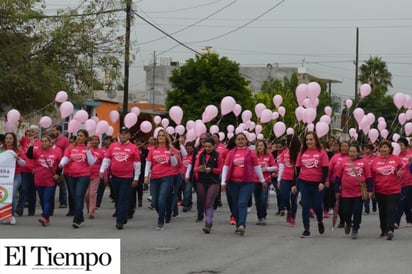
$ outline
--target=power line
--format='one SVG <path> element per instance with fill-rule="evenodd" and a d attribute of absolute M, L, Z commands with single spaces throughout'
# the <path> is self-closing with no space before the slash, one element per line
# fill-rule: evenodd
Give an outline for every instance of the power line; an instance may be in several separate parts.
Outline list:
<path fill-rule="evenodd" d="M 233 1 L 219 9 L 207 16 L 185 27 L 174 32 L 170 33 L 170 35 L 173 35 L 183 31 L 192 27 L 202 22 L 219 13 L 225 9 L 231 6 L 239 0 L 235 0 Z M 158 41 L 165 38 L 167 36 L 163 36 L 163 37 L 158 38 L 140 43 L 140 45 L 144 45 L 153 42 Z"/>
<path fill-rule="evenodd" d="M 188 42 L 189 43 L 202 43 L 207 42 L 221 38 L 237 31 L 260 19 L 262 17 L 271 11 L 279 6 L 287 0 L 282 0 L 264 12 L 251 20 L 240 26 L 231 31 L 225 33 L 212 38 L 206 39 L 205 40 Z"/>
<path fill-rule="evenodd" d="M 179 9 L 171 10 L 155 11 L 148 11 L 146 12 L 153 13 L 166 13 L 177 12 L 190 10 L 215 4 L 216 3 L 223 1 L 224 0 L 215 0 L 217 1 L 213 1 L 206 3 L 195 6 L 184 8 Z"/>
<path fill-rule="evenodd" d="M 182 46 L 197 54 L 202 55 L 201 53 L 192 48 L 180 41 L 175 38 L 163 30 L 159 27 L 155 25 L 146 19 L 142 16 L 140 15 L 135 11 L 133 11 L 134 14 L 141 19 L 151 26 L 153 27 L 164 34 L 168 37 L 176 42 Z"/>

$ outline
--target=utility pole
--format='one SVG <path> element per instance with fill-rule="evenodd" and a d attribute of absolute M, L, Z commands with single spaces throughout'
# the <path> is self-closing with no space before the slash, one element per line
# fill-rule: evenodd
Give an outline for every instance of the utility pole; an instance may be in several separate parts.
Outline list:
<path fill-rule="evenodd" d="M 130 53 L 130 41 L 131 19 L 131 14 L 132 0 L 127 0 L 126 7 L 126 30 L 125 41 L 124 70 L 124 83 L 123 104 L 123 117 L 127 114 L 128 110 L 128 104 L 129 82 L 129 75 Z M 121 121 L 121 124 L 123 124 L 123 121 Z"/>
<path fill-rule="evenodd" d="M 358 97 L 358 71 L 359 53 L 359 29 L 357 26 L 356 31 L 356 51 L 355 68 L 355 101 L 357 101 Z"/>
<path fill-rule="evenodd" d="M 156 61 L 156 51 L 154 51 L 153 56 L 153 61 L 152 78 L 152 109 L 154 112 L 155 102 L 155 83 L 156 75 L 155 77 Z"/>

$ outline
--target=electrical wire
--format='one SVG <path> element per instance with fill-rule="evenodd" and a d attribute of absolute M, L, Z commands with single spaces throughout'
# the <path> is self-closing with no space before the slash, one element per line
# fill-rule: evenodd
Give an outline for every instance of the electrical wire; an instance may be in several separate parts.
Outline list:
<path fill-rule="evenodd" d="M 213 1 L 206 3 L 195 6 L 184 8 L 172 10 L 154 11 L 146 11 L 149 13 L 166 13 L 177 12 L 190 10 L 215 4 L 216 3 L 223 1 L 224 0 L 217 0 Z"/>

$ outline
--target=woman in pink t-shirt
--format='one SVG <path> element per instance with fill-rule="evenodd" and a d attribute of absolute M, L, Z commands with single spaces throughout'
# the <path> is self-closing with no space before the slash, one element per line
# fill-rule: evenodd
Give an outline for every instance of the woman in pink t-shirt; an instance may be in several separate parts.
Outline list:
<path fill-rule="evenodd" d="M 245 232 L 247 213 L 247 207 L 248 201 L 254 191 L 255 185 L 253 176 L 255 172 L 258 175 L 259 181 L 265 189 L 267 185 L 255 154 L 248 146 L 248 141 L 244 133 L 239 133 L 235 135 L 235 141 L 236 147 L 229 151 L 226 157 L 222 173 L 221 186 L 223 192 L 226 188 L 226 181 L 227 183 L 227 190 L 232 202 L 232 213 L 236 219 L 236 228 L 235 233 L 243 236 Z"/>
<path fill-rule="evenodd" d="M 401 159 L 396 155 L 392 155 L 393 149 L 391 142 L 387 140 L 385 140 L 380 143 L 378 147 L 380 155 L 375 158 L 372 163 L 371 170 L 375 185 L 375 196 L 378 204 L 380 224 L 381 233 L 380 236 L 382 238 L 386 236 L 388 240 L 392 240 L 394 233 L 395 213 L 399 203 L 401 188 L 401 183 L 399 179 L 399 172 L 402 167 Z"/>
<path fill-rule="evenodd" d="M 311 237 L 310 230 L 310 217 L 309 213 L 310 207 L 314 209 L 318 223 L 318 230 L 320 234 L 323 234 L 325 230 L 323 222 L 323 210 L 322 206 L 325 183 L 327 178 L 329 161 L 326 152 L 322 148 L 318 137 L 315 132 L 307 132 L 305 136 L 301 151 L 298 156 L 296 163 L 296 166 L 298 178 L 298 186 L 301 193 L 302 209 L 302 221 L 303 219 L 304 230 L 301 236 L 303 238 Z"/>
<path fill-rule="evenodd" d="M 351 239 L 356 239 L 358 235 L 358 231 L 361 223 L 362 209 L 363 203 L 360 182 L 366 182 L 370 198 L 372 195 L 373 187 L 369 164 L 365 158 L 360 158 L 360 149 L 358 145 L 353 144 L 349 146 L 348 157 L 342 160 L 335 170 L 335 186 L 336 199 L 341 199 L 341 206 L 343 218 L 345 225 L 345 234 L 349 235 L 352 230 Z"/>
<path fill-rule="evenodd" d="M 175 167 L 178 163 L 177 155 L 179 151 L 173 147 L 170 135 L 163 129 L 159 129 L 155 134 L 155 145 L 150 149 L 146 160 L 145 175 L 144 183 L 148 184 L 150 179 L 150 189 L 152 197 L 152 205 L 156 210 L 158 214 L 158 220 L 156 230 L 163 230 L 166 219 L 166 210 L 168 201 L 172 191 L 173 183 L 173 177 L 175 173 Z"/>
<path fill-rule="evenodd" d="M 400 147 L 400 158 L 402 163 L 402 167 L 400 171 L 401 191 L 400 202 L 396 212 L 395 221 L 395 228 L 399 228 L 401 220 L 403 213 L 405 213 L 406 223 L 405 227 L 412 227 L 412 174 L 410 171 L 412 155 L 412 150 L 408 148 L 410 144 L 406 138 L 399 138 L 397 141 Z"/>

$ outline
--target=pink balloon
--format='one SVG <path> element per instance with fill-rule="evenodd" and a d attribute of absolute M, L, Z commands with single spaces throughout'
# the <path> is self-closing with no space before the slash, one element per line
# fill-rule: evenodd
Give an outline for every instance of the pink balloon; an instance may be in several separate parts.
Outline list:
<path fill-rule="evenodd" d="M 327 115 L 322 115 L 319 120 L 319 121 L 324 122 L 329 125 L 331 122 L 331 118 Z"/>
<path fill-rule="evenodd" d="M 275 111 L 275 112 L 272 113 L 272 120 L 277 120 L 279 117 L 279 113 Z"/>
<path fill-rule="evenodd" d="M 278 138 L 285 133 L 286 129 L 286 126 L 284 122 L 278 121 L 280 122 L 276 122 L 273 127 L 273 131 L 276 137 Z"/>
<path fill-rule="evenodd" d="M 242 120 L 243 122 L 250 121 L 252 117 L 252 112 L 250 110 L 246 110 L 242 112 Z"/>
<path fill-rule="evenodd" d="M 216 106 L 212 105 L 209 105 L 205 108 L 204 113 L 204 118 L 202 115 L 202 121 L 205 123 L 209 122 L 215 118 L 218 114 L 218 108 Z"/>
<path fill-rule="evenodd" d="M 255 128 L 256 124 L 255 122 L 251 121 L 249 121 L 248 124 L 248 128 L 249 130 L 253 130 Z"/>
<path fill-rule="evenodd" d="M 203 122 L 199 121 L 201 122 L 196 123 L 195 126 L 195 131 L 196 137 L 198 137 L 202 134 L 207 132 L 207 129 Z"/>
<path fill-rule="evenodd" d="M 281 117 L 284 117 L 286 113 L 286 111 L 285 107 L 281 106 L 278 108 L 278 112 Z"/>
<path fill-rule="evenodd" d="M 156 125 L 160 124 L 161 120 L 161 117 L 157 115 L 155 116 L 154 116 L 153 120 Z"/>
<path fill-rule="evenodd" d="M 90 118 L 96 122 L 96 125 L 99 121 L 99 118 L 97 116 L 94 116 Z"/>
<path fill-rule="evenodd" d="M 412 107 L 412 98 L 409 94 L 405 94 L 405 98 L 404 107 L 408 109 L 411 109 Z"/>
<path fill-rule="evenodd" d="M 80 122 L 77 120 L 73 119 L 69 121 L 68 126 L 68 133 L 72 133 L 77 132 L 80 128 Z"/>
<path fill-rule="evenodd" d="M 249 133 L 248 137 L 247 135 L 249 142 L 254 142 L 256 139 L 256 134 L 252 133 L 249 132 Z"/>
<path fill-rule="evenodd" d="M 109 125 L 107 121 L 103 120 L 99 121 L 96 125 L 95 133 L 96 135 L 100 135 L 106 132 L 107 130 Z"/>
<path fill-rule="evenodd" d="M 369 124 L 367 116 L 364 116 L 358 125 L 360 130 L 367 129 L 365 128 L 369 127 Z"/>
<path fill-rule="evenodd" d="M 229 132 L 233 132 L 235 128 L 234 127 L 233 125 L 229 125 L 228 124 L 227 129 L 228 134 Z"/>
<path fill-rule="evenodd" d="M 167 118 L 163 118 L 161 122 L 161 125 L 164 127 L 162 128 L 166 128 L 169 124 L 169 120 Z"/>
<path fill-rule="evenodd" d="M 60 111 L 61 119 L 64 119 L 70 115 L 71 115 L 74 109 L 74 107 L 72 103 L 68 101 L 64 101 L 60 106 Z"/>
<path fill-rule="evenodd" d="M 120 116 L 118 111 L 114 110 L 113 110 L 111 111 L 110 111 L 109 115 L 109 119 L 110 119 L 112 123 L 116 123 L 119 119 Z"/>
<path fill-rule="evenodd" d="M 112 136 L 114 131 L 114 128 L 112 126 L 108 126 L 108 128 L 106 132 L 106 135 Z"/>
<path fill-rule="evenodd" d="M 256 139 L 259 140 L 263 140 L 264 138 L 263 134 L 260 133 L 256 135 Z"/>
<path fill-rule="evenodd" d="M 187 131 L 186 136 L 186 140 L 187 142 L 191 142 L 195 140 L 196 138 L 194 129 L 191 129 Z"/>
<path fill-rule="evenodd" d="M 67 93 L 64 91 L 60 91 L 56 94 L 55 98 L 55 102 L 62 103 L 66 101 L 67 101 L 68 97 Z"/>
<path fill-rule="evenodd" d="M 306 108 L 308 109 L 304 109 L 303 114 L 302 121 L 308 124 L 311 123 L 315 120 L 316 116 L 316 110 L 312 108 Z"/>
<path fill-rule="evenodd" d="M 368 120 L 368 125 L 371 126 L 375 121 L 375 115 L 372 113 L 368 113 L 366 116 Z"/>
<path fill-rule="evenodd" d="M 270 121 L 271 121 L 272 117 L 272 111 L 268 109 L 264 109 L 261 113 L 260 118 L 261 123 L 266 123 Z"/>
<path fill-rule="evenodd" d="M 185 131 L 185 127 L 182 125 L 177 125 L 175 128 L 175 132 L 179 134 L 179 135 L 183 135 Z"/>
<path fill-rule="evenodd" d="M 273 98 L 273 102 L 276 108 L 278 108 L 282 103 L 283 99 L 281 95 L 275 95 Z"/>
<path fill-rule="evenodd" d="M 183 116 L 183 110 L 178 106 L 172 106 L 169 110 L 169 114 L 170 118 L 176 123 L 176 125 L 182 124 L 181 123 Z"/>
<path fill-rule="evenodd" d="M 360 123 L 365 114 L 363 109 L 361 108 L 355 108 L 353 112 L 354 117 L 358 124 L 359 123 Z"/>
<path fill-rule="evenodd" d="M 88 115 L 87 111 L 83 110 L 80 110 L 78 111 L 74 114 L 73 119 L 78 120 L 80 123 L 84 123 L 88 118 L 89 114 Z"/>
<path fill-rule="evenodd" d="M 375 143 L 378 137 L 379 137 L 379 133 L 378 130 L 373 128 L 374 129 L 370 129 L 369 133 L 368 131 L 368 136 L 371 142 L 374 143 Z"/>
<path fill-rule="evenodd" d="M 260 134 L 262 131 L 262 126 L 260 125 L 256 125 L 255 130 L 255 132 L 256 134 Z"/>
<path fill-rule="evenodd" d="M 12 124 L 16 123 L 20 118 L 20 114 L 18 110 L 14 109 L 10 109 L 12 110 L 8 111 L 7 116 L 7 121 Z"/>
<path fill-rule="evenodd" d="M 239 116 L 242 110 L 242 109 L 241 105 L 237 104 L 236 104 L 233 110 L 234 115 L 237 117 Z"/>
<path fill-rule="evenodd" d="M 356 133 L 356 129 L 355 128 L 351 128 L 350 127 L 349 132 L 350 137 L 354 137 Z"/>
<path fill-rule="evenodd" d="M 228 132 L 227 135 L 228 139 L 231 139 L 234 135 L 234 133 L 232 132 Z"/>
<path fill-rule="evenodd" d="M 389 131 L 386 129 L 384 129 L 380 131 L 381 136 L 385 139 L 387 139 L 388 135 L 389 135 Z"/>
<path fill-rule="evenodd" d="M 410 122 L 409 122 L 404 125 L 405 135 L 408 136 L 412 133 L 412 123 Z"/>
<path fill-rule="evenodd" d="M 316 82 L 311 82 L 307 85 L 308 95 L 309 99 L 310 97 L 311 102 L 315 102 L 313 101 L 319 96 L 321 92 L 321 88 L 319 84 Z"/>
<path fill-rule="evenodd" d="M 407 120 L 411 120 L 412 118 L 412 110 L 410 109 L 408 109 L 405 114 L 406 114 L 406 118 Z"/>
<path fill-rule="evenodd" d="M 314 131 L 315 127 L 316 126 L 312 123 L 311 123 L 307 125 L 307 131 L 311 131 L 310 132 Z"/>
<path fill-rule="evenodd" d="M 124 125 L 130 129 L 131 128 L 136 124 L 138 119 L 137 118 L 136 114 L 131 112 L 129 112 L 129 114 L 128 112 L 124 118 Z"/>
<path fill-rule="evenodd" d="M 396 142 L 399 140 L 400 136 L 399 134 L 395 133 L 394 133 L 392 137 L 392 139 L 395 143 Z"/>
<path fill-rule="evenodd" d="M 258 103 L 255 107 L 255 113 L 258 118 L 260 118 L 263 111 L 264 109 L 265 111 L 266 107 L 263 103 Z"/>
<path fill-rule="evenodd" d="M 369 95 L 371 91 L 372 90 L 370 85 L 368 84 L 362 84 L 360 88 L 360 92 L 361 98 L 363 98 Z"/>
<path fill-rule="evenodd" d="M 140 130 L 145 133 L 150 133 L 148 132 L 152 131 L 152 123 L 151 123 L 148 121 L 143 121 L 140 125 Z"/>
<path fill-rule="evenodd" d="M 345 102 L 346 107 L 349 109 L 350 109 L 353 103 L 354 102 L 350 99 L 347 99 Z"/>
<path fill-rule="evenodd" d="M 392 143 L 393 150 L 392 154 L 395 155 L 399 155 L 401 151 L 400 148 L 400 146 L 397 142 L 397 141 L 393 142 Z"/>
<path fill-rule="evenodd" d="M 193 120 L 188 120 L 186 123 L 186 129 L 189 130 L 194 129 L 195 123 Z"/>
<path fill-rule="evenodd" d="M 398 109 L 399 110 L 404 105 L 405 99 L 405 95 L 402 93 L 399 92 L 395 94 L 393 98 L 393 101 L 395 105 Z"/>
<path fill-rule="evenodd" d="M 294 133 L 294 129 L 292 128 L 287 128 L 286 133 L 288 135 L 293 135 Z"/>
<path fill-rule="evenodd" d="M 225 139 L 225 134 L 223 132 L 219 132 L 219 140 L 222 141 Z"/>
<path fill-rule="evenodd" d="M 299 122 L 303 120 L 304 112 L 304 108 L 300 106 L 295 109 L 295 114 L 296 118 Z"/>
<path fill-rule="evenodd" d="M 306 97 L 308 97 L 308 88 L 306 84 L 299 84 L 296 89 L 295 92 L 297 100 L 299 106 L 303 106 L 303 102 Z"/>
<path fill-rule="evenodd" d="M 399 120 L 400 125 L 404 125 L 406 121 L 406 114 L 404 113 L 400 113 L 398 117 L 398 122 Z"/>
<path fill-rule="evenodd" d="M 221 112 L 222 116 L 223 116 L 233 111 L 234 107 L 235 109 L 236 102 L 234 98 L 230 96 L 225 96 L 221 101 Z"/>
<path fill-rule="evenodd" d="M 319 138 L 320 138 L 326 135 L 329 131 L 329 125 L 327 123 L 319 121 L 319 122 L 316 123 L 316 133 Z"/>
<path fill-rule="evenodd" d="M 384 119 L 383 121 L 379 122 L 378 121 L 378 126 L 377 127 L 379 131 L 381 131 L 386 128 L 387 125 Z"/>
<path fill-rule="evenodd" d="M 303 105 L 305 108 L 309 108 L 312 107 L 312 103 L 310 99 L 311 98 L 305 98 L 303 101 Z"/>
<path fill-rule="evenodd" d="M 216 125 L 212 125 L 209 130 L 210 134 L 218 133 L 219 131 L 219 127 Z"/>
<path fill-rule="evenodd" d="M 169 126 L 165 129 L 166 131 L 169 135 L 173 135 L 175 132 L 173 127 L 171 126 Z"/>
<path fill-rule="evenodd" d="M 52 124 L 52 119 L 48 116 L 43 116 L 39 121 L 39 125 L 43 128 L 49 128 Z"/>
<path fill-rule="evenodd" d="M 15 132 L 15 125 L 14 123 L 10 123 L 8 120 L 4 125 L 5 132 Z"/>
<path fill-rule="evenodd" d="M 94 129 L 95 131 L 96 125 L 97 124 L 93 119 L 89 119 L 85 121 L 84 126 L 85 124 L 85 129 L 89 132 L 93 131 Z"/>
<path fill-rule="evenodd" d="M 130 111 L 130 112 L 134 113 L 137 117 L 139 116 L 141 111 L 140 112 L 140 108 L 136 107 L 132 107 Z"/>
<path fill-rule="evenodd" d="M 332 108 L 330 106 L 326 106 L 324 109 L 325 114 L 329 116 L 333 115 L 332 114 Z"/>

